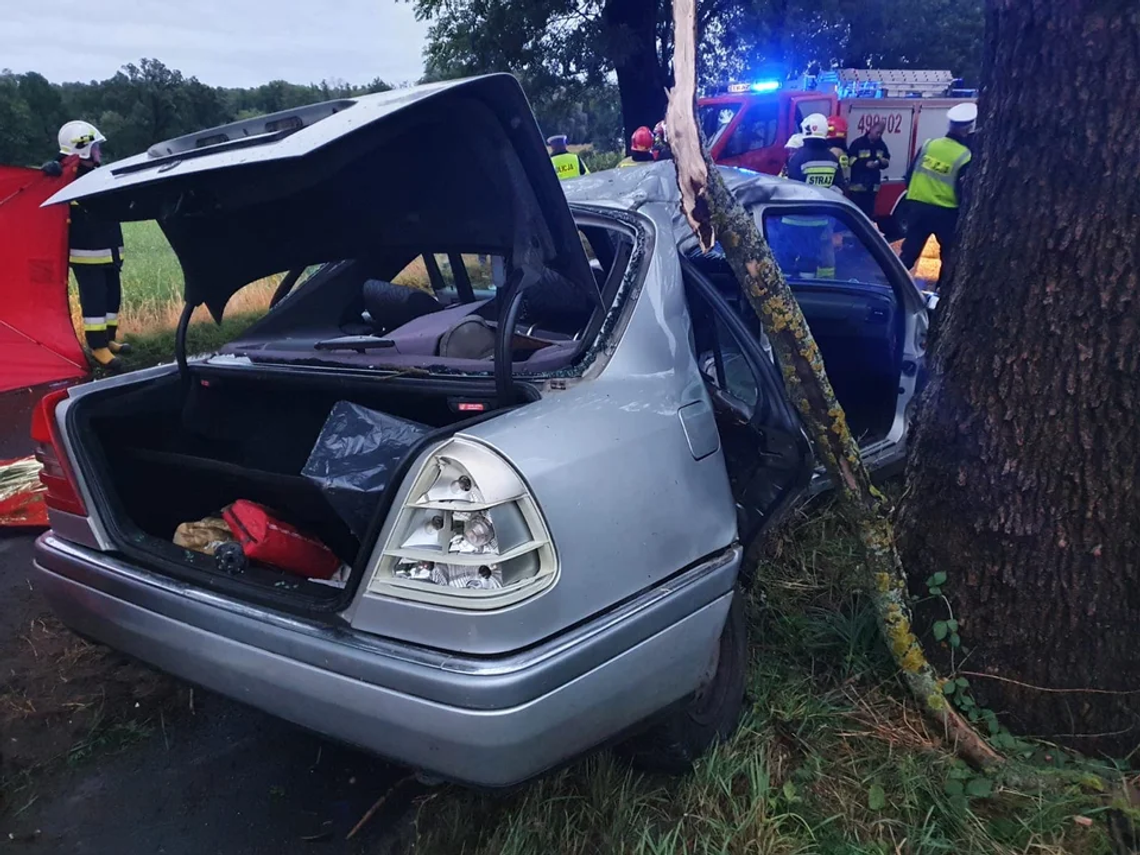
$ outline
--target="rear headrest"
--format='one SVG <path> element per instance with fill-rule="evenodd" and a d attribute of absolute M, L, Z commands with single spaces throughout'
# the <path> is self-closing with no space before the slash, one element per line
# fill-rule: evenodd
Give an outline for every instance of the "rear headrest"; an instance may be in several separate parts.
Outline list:
<path fill-rule="evenodd" d="M 419 317 L 441 310 L 443 306 L 434 296 L 416 288 L 400 285 L 377 279 L 368 279 L 363 285 L 363 300 L 365 307 L 378 331 L 389 332 Z"/>

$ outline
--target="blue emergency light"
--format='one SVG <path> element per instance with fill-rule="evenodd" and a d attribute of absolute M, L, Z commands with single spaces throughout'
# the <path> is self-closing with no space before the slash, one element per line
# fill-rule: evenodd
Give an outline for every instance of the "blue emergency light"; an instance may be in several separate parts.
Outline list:
<path fill-rule="evenodd" d="M 749 92 L 759 94 L 763 94 L 778 91 L 781 87 L 780 81 L 776 80 L 765 80 L 749 83 L 737 83 L 731 84 L 727 87 L 727 91 L 732 94 L 737 94 Z"/>

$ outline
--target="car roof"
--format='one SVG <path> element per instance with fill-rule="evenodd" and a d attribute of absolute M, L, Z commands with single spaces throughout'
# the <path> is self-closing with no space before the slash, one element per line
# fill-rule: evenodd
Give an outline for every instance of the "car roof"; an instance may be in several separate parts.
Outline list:
<path fill-rule="evenodd" d="M 647 203 L 680 204 L 680 193 L 677 183 L 674 161 L 668 161 L 613 169 L 562 182 L 564 191 L 570 203 L 584 204 L 606 202 L 632 211 Z M 731 192 L 746 206 L 770 203 L 811 204 L 820 202 L 856 208 L 849 200 L 832 190 L 816 188 L 797 181 L 732 167 L 720 166 L 719 171 Z"/>

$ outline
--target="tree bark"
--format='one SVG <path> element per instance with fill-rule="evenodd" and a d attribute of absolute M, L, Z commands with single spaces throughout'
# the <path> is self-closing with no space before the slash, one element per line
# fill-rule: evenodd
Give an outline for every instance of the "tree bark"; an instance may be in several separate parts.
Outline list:
<path fill-rule="evenodd" d="M 706 252 L 718 240 L 743 292 L 773 346 L 790 400 L 800 413 L 818 459 L 822 462 L 836 489 L 843 518 L 862 543 L 866 586 L 875 603 L 880 628 L 905 682 L 925 712 L 942 727 L 951 744 L 977 766 L 991 765 L 1001 759 L 947 703 L 941 684 L 911 629 L 911 614 L 891 523 L 882 494 L 874 487 L 826 373 L 822 358 L 804 316 L 755 221 L 731 194 L 703 142 L 696 116 L 696 0 L 674 0 L 675 28 L 674 72 L 677 84 L 670 94 L 667 118 L 683 212 Z"/>
<path fill-rule="evenodd" d="M 666 106 L 665 79 L 657 53 L 657 4 L 652 0 L 607 0 L 602 15 L 607 53 L 614 65 L 618 81 L 627 152 L 630 138 L 634 130 L 642 125 L 652 129 L 664 117 Z"/>
<path fill-rule="evenodd" d="M 899 526 L 901 552 L 915 592 L 925 592 L 925 578 L 943 570 L 945 600 L 928 601 L 919 612 L 925 626 L 954 612 L 968 659 L 945 647 L 940 660 L 970 673 L 974 696 L 1020 733 L 1048 738 L 1087 752 L 1124 756 L 1140 744 L 1140 381 L 1140 133 L 1140 6 L 1130 0 L 990 0 L 979 149 L 976 145 L 970 197 L 930 359 L 931 379 L 920 410 Z"/>

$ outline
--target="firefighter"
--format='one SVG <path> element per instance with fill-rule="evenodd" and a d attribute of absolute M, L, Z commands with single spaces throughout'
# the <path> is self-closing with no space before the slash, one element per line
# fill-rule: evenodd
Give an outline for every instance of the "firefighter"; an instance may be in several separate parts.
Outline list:
<path fill-rule="evenodd" d="M 567 136 L 561 134 L 548 137 L 547 143 L 551 150 L 550 154 L 552 162 L 559 179 L 563 180 L 588 174 L 590 173 L 580 155 L 569 152 L 567 148 Z"/>
<path fill-rule="evenodd" d="M 830 219 L 826 216 L 814 215 L 787 215 L 779 218 L 777 232 L 770 242 L 778 263 L 787 275 L 799 278 L 835 279 L 836 273 L 835 250 Z M 817 112 L 804 119 L 801 126 L 803 144 L 792 155 L 787 164 L 787 177 L 819 188 L 833 188 L 840 193 L 847 184 L 839 159 L 830 149 L 828 137 L 828 118 Z"/>
<path fill-rule="evenodd" d="M 656 125 L 653 132 L 654 140 L 654 144 L 653 151 L 655 160 L 673 160 L 673 155 L 667 137 L 667 130 L 665 121 L 661 120 Z"/>
<path fill-rule="evenodd" d="M 833 116 L 828 119 L 828 138 L 830 145 L 829 149 L 839 161 L 846 183 L 850 183 L 850 165 L 847 144 L 848 124 L 846 119 L 840 116 Z"/>
<path fill-rule="evenodd" d="M 103 218 L 91 212 L 81 202 L 71 201 L 69 225 L 69 263 L 77 281 L 86 343 L 93 361 L 97 366 L 113 371 L 121 370 L 122 366 L 116 355 L 129 353 L 130 345 L 116 341 L 121 297 L 120 273 L 122 266 L 123 238 L 121 226 L 117 221 Z M 96 127 L 86 121 L 71 121 L 62 126 L 58 134 L 59 155 L 42 168 L 47 175 L 59 176 L 63 174 L 63 160 L 73 157 L 77 158 L 79 177 L 101 165 L 101 145 L 106 139 Z"/>
<path fill-rule="evenodd" d="M 956 105 L 948 111 L 949 128 L 945 136 L 925 142 L 910 167 L 907 190 L 907 233 L 901 251 L 901 259 L 908 270 L 915 266 L 931 234 L 937 238 L 942 256 L 942 271 L 946 270 L 948 258 L 953 250 L 962 195 L 962 181 L 972 158 L 968 140 L 974 129 L 978 113 L 976 104 L 969 103 Z"/>
<path fill-rule="evenodd" d="M 618 165 L 622 167 L 635 166 L 644 163 L 652 163 L 655 159 L 653 154 L 654 140 L 653 132 L 646 126 L 641 126 L 635 130 L 631 137 L 630 146 L 630 155 L 623 159 Z"/>
<path fill-rule="evenodd" d="M 882 137 L 886 127 L 884 121 L 876 119 L 865 134 L 851 143 L 848 150 L 850 162 L 850 182 L 848 190 L 850 198 L 869 218 L 873 218 L 877 195 L 881 185 L 882 173 L 890 165 L 890 151 Z"/>
<path fill-rule="evenodd" d="M 803 146 L 793 154 L 788 163 L 788 177 L 816 187 L 834 187 L 841 192 L 846 186 L 846 181 L 839 158 L 831 150 L 828 139 L 828 118 L 822 114 L 816 113 L 805 118 L 801 126 Z"/>
<path fill-rule="evenodd" d="M 792 156 L 804 146 L 803 134 L 797 133 L 789 137 L 784 147 L 785 151 L 785 162 L 781 169 L 779 176 L 783 178 L 788 178 L 788 165 Z"/>

